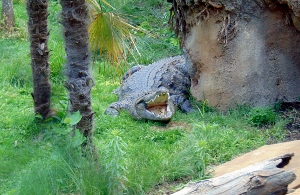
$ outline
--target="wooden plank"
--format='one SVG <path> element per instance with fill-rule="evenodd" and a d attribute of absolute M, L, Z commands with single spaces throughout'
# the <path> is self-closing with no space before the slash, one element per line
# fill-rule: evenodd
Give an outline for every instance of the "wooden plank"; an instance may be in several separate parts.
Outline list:
<path fill-rule="evenodd" d="M 287 171 L 281 168 L 289 162 L 294 154 L 292 153 L 288 153 L 283 155 L 254 164 L 247 167 L 215 178 L 194 182 L 189 183 L 186 187 L 179 191 L 173 194 L 174 195 L 231 195 L 237 195 L 241 194 L 254 195 L 260 194 L 261 195 L 267 195 L 271 194 L 282 195 L 287 193 L 287 186 L 297 178 L 293 171 Z"/>

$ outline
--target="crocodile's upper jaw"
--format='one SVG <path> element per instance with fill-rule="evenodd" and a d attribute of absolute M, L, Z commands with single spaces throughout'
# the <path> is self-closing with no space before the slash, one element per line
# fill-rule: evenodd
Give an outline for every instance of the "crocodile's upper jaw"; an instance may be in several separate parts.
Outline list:
<path fill-rule="evenodd" d="M 173 103 L 170 99 L 170 96 L 168 92 L 162 91 L 158 91 L 153 94 L 148 94 L 147 96 L 143 97 L 143 100 L 139 102 L 136 106 L 136 112 L 138 116 L 138 117 L 147 119 L 149 120 L 166 121 L 170 120 L 173 115 L 175 112 L 175 107 Z"/>

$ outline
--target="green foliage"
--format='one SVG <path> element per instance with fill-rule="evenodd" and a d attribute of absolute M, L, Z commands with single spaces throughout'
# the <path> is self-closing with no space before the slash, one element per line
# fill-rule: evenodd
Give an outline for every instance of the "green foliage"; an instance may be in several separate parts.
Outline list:
<path fill-rule="evenodd" d="M 274 111 L 278 112 L 282 110 L 282 106 L 283 102 L 282 100 L 279 101 L 274 104 Z"/>
<path fill-rule="evenodd" d="M 47 161 L 36 161 L 29 165 L 26 172 L 21 175 L 20 181 L 19 188 L 15 191 L 23 193 L 17 193 L 20 194 L 56 194 L 63 193 L 76 190 L 79 186 L 78 181 L 74 172 L 75 170 L 66 163 L 62 158 L 56 157 L 52 157 Z"/>
<path fill-rule="evenodd" d="M 170 131 L 154 132 L 148 135 L 147 135 L 142 139 L 147 140 L 150 142 L 154 142 L 164 144 L 170 145 L 175 143 L 181 139 L 184 136 L 182 132 L 178 130 L 174 130 Z"/>
<path fill-rule="evenodd" d="M 138 31 L 134 32 L 136 37 L 136 45 L 140 52 L 141 56 L 136 55 L 138 63 L 143 64 L 148 64 L 159 59 L 169 56 L 177 55 L 181 53 L 179 46 L 179 40 L 175 36 L 173 31 L 169 28 L 168 24 L 168 20 L 170 5 L 167 1 L 155 0 L 151 0 L 143 1 L 137 0 L 133 1 L 125 0 L 113 1 L 111 0 L 110 3 L 125 17 L 135 26 L 140 29 L 144 29 L 149 33 L 144 33 L 144 31 Z M 128 56 L 128 62 L 136 64 L 135 60 Z"/>
<path fill-rule="evenodd" d="M 121 136 L 119 131 L 115 130 L 114 129 L 111 133 L 111 140 L 105 145 L 103 153 L 104 153 L 103 164 L 105 165 L 105 169 L 106 173 L 107 174 L 109 179 L 108 186 L 109 194 L 113 195 L 117 195 L 126 193 L 127 189 L 126 185 L 128 181 L 128 180 L 126 176 L 128 174 L 127 165 L 128 163 L 126 157 L 126 153 L 127 145 L 123 140 Z"/>
<path fill-rule="evenodd" d="M 283 140 L 285 121 L 276 117 L 274 122 L 262 129 L 250 122 L 251 117 L 268 113 L 266 110 L 257 112 L 246 106 L 240 106 L 225 113 L 218 112 L 209 106 L 209 102 L 195 103 L 199 110 L 188 115 L 178 111 L 172 119 L 169 124 L 147 121 L 137 121 L 132 119 L 128 113 L 122 111 L 119 117 L 103 115 L 104 111 L 110 103 L 117 100 L 116 96 L 111 93 L 120 83 L 115 74 L 111 75 L 104 71 L 103 61 L 97 59 L 93 66 L 96 86 L 92 89 L 93 107 L 95 119 L 94 142 L 99 153 L 99 162 L 91 162 L 86 158 L 82 157 L 81 144 L 85 139 L 79 132 L 71 127 L 79 121 L 81 116 L 77 113 L 67 115 L 68 100 L 66 91 L 62 84 L 64 83 L 63 68 L 65 54 L 59 21 L 60 13 L 60 5 L 55 1 L 51 1 L 49 9 L 50 37 L 49 41 L 52 91 L 52 107 L 57 115 L 44 124 L 38 123 L 39 119 L 35 117 L 33 108 L 30 61 L 28 40 L 18 37 L 6 37 L 0 36 L 0 98 L 2 115 L 0 125 L 0 194 L 133 194 L 155 194 L 155 187 L 169 183 L 170 192 L 178 182 L 210 177 L 210 166 L 224 162 L 242 153 L 249 151 L 267 143 L 275 143 Z M 151 35 L 136 31 L 137 38 L 136 43 L 142 56 L 136 60 L 142 64 L 147 64 L 164 57 L 179 54 L 178 42 L 174 35 L 168 28 L 167 21 L 169 5 L 166 1 L 154 0 L 145 1 L 137 0 L 119 0 L 113 2 L 113 6 L 128 17 L 136 26 L 140 26 L 151 32 Z M 20 28 L 26 30 L 27 19 L 25 5 L 21 4 L 15 4 L 16 21 Z M 131 66 L 137 62 L 128 57 Z"/>
<path fill-rule="evenodd" d="M 247 151 L 250 148 L 257 147 L 263 144 L 264 142 L 262 138 L 258 139 L 256 138 L 260 133 L 262 137 L 262 133 L 260 131 L 240 129 L 234 129 L 226 127 L 222 127 L 217 124 L 213 123 L 206 124 L 202 122 L 195 124 L 193 131 L 193 136 L 200 141 L 199 143 L 203 148 L 207 156 L 208 161 L 213 164 L 219 163 L 220 162 L 224 162 L 229 160 L 239 153 Z"/>
<path fill-rule="evenodd" d="M 186 135 L 186 136 L 183 141 L 179 142 L 178 143 L 178 150 L 173 157 L 170 162 L 170 180 L 175 180 L 181 178 L 187 177 L 191 177 L 194 179 L 204 179 L 208 177 L 207 171 L 206 168 L 208 165 L 207 156 L 204 148 L 200 141 L 191 135 Z"/>
<path fill-rule="evenodd" d="M 204 116 L 206 112 L 209 112 L 213 110 L 214 109 L 210 107 L 209 104 L 208 100 L 204 100 L 204 101 L 197 105 L 196 106 L 198 109 L 199 113 L 203 116 Z"/>
<path fill-rule="evenodd" d="M 79 121 L 80 121 L 82 117 L 79 112 L 79 111 L 76 112 L 67 116 L 66 118 L 62 119 L 57 116 L 56 117 L 47 119 L 48 124 L 40 124 L 45 127 L 45 132 L 42 132 L 43 141 L 44 141 L 50 144 L 54 149 L 58 151 L 64 155 L 74 157 L 73 155 L 81 155 L 81 144 L 85 141 L 85 137 L 81 134 L 79 130 L 74 128 Z"/>
<path fill-rule="evenodd" d="M 24 9 L 24 5 L 17 5 L 13 8 L 15 8 L 15 16 L 18 17 L 24 18 L 24 20 L 16 20 L 16 29 L 8 33 L 8 34 L 0 29 L 0 54 L 1 62 L 0 71 L 1 81 L 9 84 L 14 87 L 18 87 L 22 88 L 26 87 L 31 86 L 31 79 L 32 81 L 31 73 L 29 53 L 28 49 L 29 45 L 27 41 L 27 30 L 25 21 L 27 17 L 26 12 Z"/>
<path fill-rule="evenodd" d="M 27 2 L 24 0 L 13 0 L 13 4 L 25 4 Z"/>
<path fill-rule="evenodd" d="M 133 51 L 135 51 L 140 55 L 135 43 L 135 36 L 131 31 L 139 31 L 139 29 L 130 24 L 127 20 L 122 18 L 120 15 L 115 12 L 109 11 L 104 11 L 102 4 L 103 4 L 115 10 L 109 3 L 104 0 L 100 1 L 92 0 L 88 0 L 88 5 L 90 12 L 90 18 L 91 22 L 89 26 L 89 39 L 90 47 L 95 56 L 99 52 L 101 57 L 103 57 L 118 68 L 122 62 L 125 63 L 127 62 L 127 55 L 131 54 L 134 58 Z"/>
<path fill-rule="evenodd" d="M 64 81 L 64 75 L 63 73 L 65 61 L 65 55 L 66 57 L 65 51 L 64 40 L 61 28 L 62 28 L 61 23 L 60 25 L 61 9 L 61 5 L 58 3 L 49 3 L 49 11 L 48 24 L 50 31 L 48 43 L 48 48 L 51 50 L 50 55 L 50 68 L 51 72 L 50 79 L 52 83 L 56 83 L 61 86 Z"/>
<path fill-rule="evenodd" d="M 261 126 L 259 127 L 266 125 L 274 125 L 276 121 L 278 118 L 277 114 L 275 112 L 272 108 L 266 107 L 264 108 L 254 108 L 250 111 L 249 116 L 249 122 L 254 125 L 257 126 Z"/>
<path fill-rule="evenodd" d="M 27 23 L 26 18 L 28 18 L 26 11 L 23 8 L 25 5 L 22 0 L 19 0 L 20 3 L 14 4 L 14 9 L 15 23 L 15 27 L 11 29 L 8 32 L 7 30 L 3 24 L 4 20 L 0 20 L 0 38 L 3 39 L 14 39 L 27 40 L 28 34 L 26 25 Z M 0 6 L 0 13 L 2 13 L 2 6 Z M 24 18 L 21 20 L 17 19 L 19 18 Z"/>
<path fill-rule="evenodd" d="M 40 133 L 40 147 L 49 155 L 47 159 L 40 159 L 33 162 L 28 165 L 25 172 L 22 172 L 20 176 L 19 182 L 16 188 L 16 192 L 21 192 L 21 194 L 56 194 L 70 192 L 81 192 L 85 189 L 81 179 L 82 171 L 88 168 L 93 168 L 92 165 L 89 165 L 86 159 L 82 157 L 81 150 L 81 144 L 85 141 L 85 137 L 78 130 L 72 127 L 80 121 L 81 117 L 80 112 L 76 112 L 63 119 L 57 117 L 48 119 L 47 124 L 40 124 L 44 129 L 44 131 Z"/>

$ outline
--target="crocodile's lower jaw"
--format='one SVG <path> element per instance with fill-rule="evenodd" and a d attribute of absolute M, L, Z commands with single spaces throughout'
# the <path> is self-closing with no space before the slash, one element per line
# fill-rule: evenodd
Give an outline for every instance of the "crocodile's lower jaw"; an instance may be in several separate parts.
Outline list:
<path fill-rule="evenodd" d="M 146 108 L 148 112 L 150 112 L 154 114 L 155 115 L 162 117 L 166 116 L 168 112 L 168 104 L 169 94 L 167 93 L 163 93 L 156 96 L 152 99 L 150 101 L 146 102 L 147 106 Z"/>
<path fill-rule="evenodd" d="M 166 115 L 167 113 L 167 105 L 162 105 L 160 106 L 156 106 L 148 108 L 147 109 L 148 111 L 153 113 L 154 114 L 162 117 Z"/>

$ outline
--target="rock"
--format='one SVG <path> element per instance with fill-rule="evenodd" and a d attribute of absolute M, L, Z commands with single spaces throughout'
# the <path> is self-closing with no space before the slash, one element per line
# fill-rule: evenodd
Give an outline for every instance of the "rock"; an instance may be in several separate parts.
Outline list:
<path fill-rule="evenodd" d="M 189 4 L 187 0 L 175 0 L 178 4 L 173 4 L 174 16 L 176 20 L 173 24 L 177 24 L 177 32 L 180 36 L 182 44 L 190 54 L 191 60 L 197 69 L 197 73 L 193 80 L 191 90 L 192 95 L 198 100 L 208 100 L 209 104 L 221 110 L 226 110 L 237 105 L 245 104 L 253 106 L 264 106 L 273 104 L 280 100 L 290 102 L 297 101 L 300 94 L 299 88 L 300 84 L 300 47 L 299 0 L 286 1 L 246 0 L 242 1 L 234 0 L 194 0 L 198 3 Z"/>
<path fill-rule="evenodd" d="M 300 140 L 296 140 L 298 141 L 287 142 L 276 144 L 263 146 L 251 152 L 247 153 L 232 160 L 228 162 L 215 167 L 214 168 L 214 172 L 213 177 L 218 177 L 227 173 L 244 168 L 252 164 L 263 161 L 267 159 L 287 153 L 294 153 L 294 155 L 287 165 L 282 168 L 285 170 L 293 170 L 296 175 L 297 179 L 289 185 L 289 188 L 292 192 L 294 188 L 299 188 L 300 186 Z M 296 189 L 293 193 L 293 195 L 300 194 L 300 189 Z"/>

